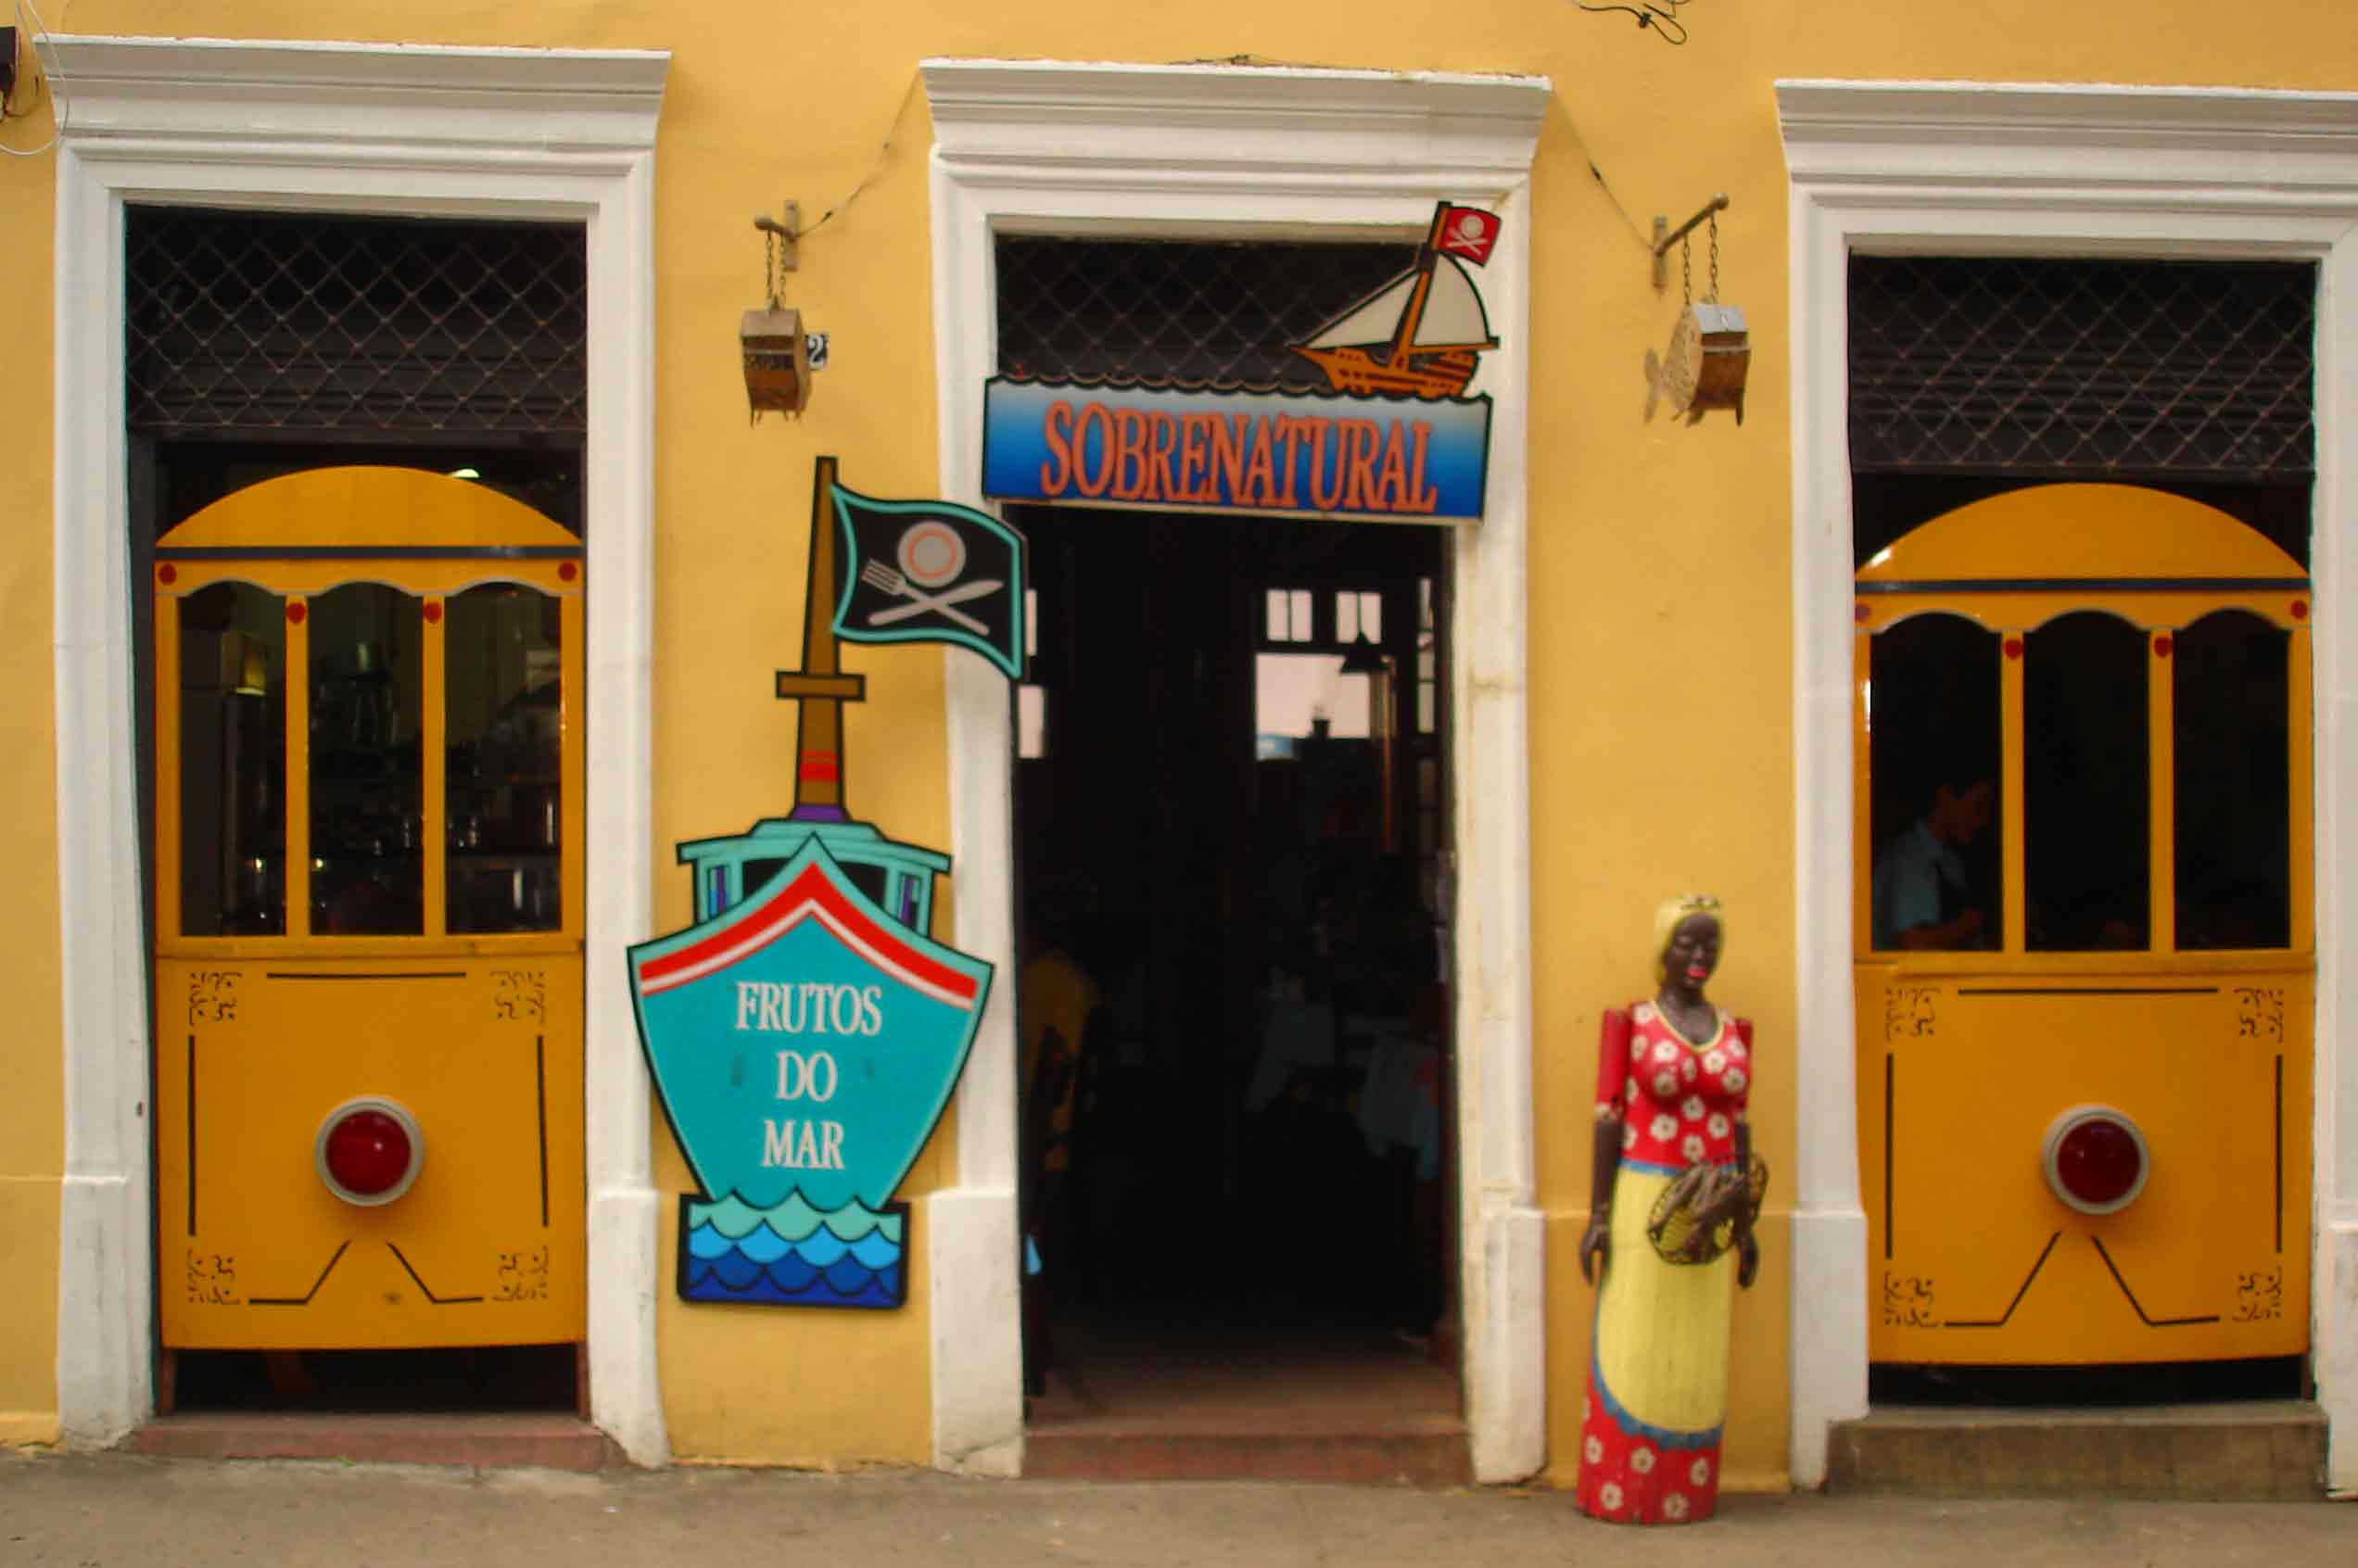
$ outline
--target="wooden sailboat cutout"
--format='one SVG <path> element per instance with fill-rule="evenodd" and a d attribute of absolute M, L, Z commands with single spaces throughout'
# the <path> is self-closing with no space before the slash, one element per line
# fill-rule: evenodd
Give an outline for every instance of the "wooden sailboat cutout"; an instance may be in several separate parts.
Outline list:
<path fill-rule="evenodd" d="M 1473 377 L 1481 352 L 1496 347 L 1477 289 L 1461 262 L 1444 249 L 1459 249 L 1480 261 L 1488 258 L 1488 236 L 1471 242 L 1451 227 L 1452 217 L 1467 211 L 1441 203 L 1413 266 L 1323 326 L 1308 342 L 1288 347 L 1319 367 L 1334 390 L 1350 394 L 1439 399 L 1461 396 Z"/>

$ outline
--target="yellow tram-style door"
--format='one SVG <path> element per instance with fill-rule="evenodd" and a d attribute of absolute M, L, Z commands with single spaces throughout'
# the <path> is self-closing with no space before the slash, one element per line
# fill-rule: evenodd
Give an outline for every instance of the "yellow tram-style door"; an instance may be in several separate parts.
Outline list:
<path fill-rule="evenodd" d="M 585 1334 L 582 997 L 582 552 L 578 539 L 542 515 L 474 484 L 410 470 L 344 467 L 271 480 L 222 499 L 165 534 L 155 552 L 156 1048 L 159 1311 L 167 1348 L 361 1348 L 578 1342 Z"/>
<path fill-rule="evenodd" d="M 2313 985 L 2310 584 L 2301 565 L 2240 521 L 2195 502 L 2128 487 L 2060 484 L 2003 494 L 1923 524 L 1857 574 L 1855 923 L 1859 1136 L 1870 1240 L 1870 1358 L 1890 1364 L 2085 1365 L 2293 1356 L 2307 1350 Z"/>

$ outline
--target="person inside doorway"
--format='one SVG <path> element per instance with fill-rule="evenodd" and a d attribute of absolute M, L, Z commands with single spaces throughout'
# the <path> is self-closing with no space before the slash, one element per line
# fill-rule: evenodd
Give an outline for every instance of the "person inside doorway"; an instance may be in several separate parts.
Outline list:
<path fill-rule="evenodd" d="M 1071 920 L 1061 908 L 1037 898 L 1026 905 L 1023 939 L 1027 958 L 1021 976 L 1021 1046 L 1019 1082 L 1023 1194 L 1022 1305 L 1025 1322 L 1026 1395 L 1042 1394 L 1051 1357 L 1047 1315 L 1053 1271 L 1066 1266 L 1071 1228 L 1072 1140 L 1084 1060 L 1100 1008 L 1098 987 L 1072 953 Z"/>
<path fill-rule="evenodd" d="M 1942 776 L 1921 817 L 1885 846 L 1874 867 L 1870 888 L 1873 947 L 1878 950 L 1949 951 L 1988 947 L 1992 940 L 1990 913 L 1966 865 L 1964 854 L 1988 828 L 1995 816 L 1996 788 L 1987 774 L 1968 770 Z"/>

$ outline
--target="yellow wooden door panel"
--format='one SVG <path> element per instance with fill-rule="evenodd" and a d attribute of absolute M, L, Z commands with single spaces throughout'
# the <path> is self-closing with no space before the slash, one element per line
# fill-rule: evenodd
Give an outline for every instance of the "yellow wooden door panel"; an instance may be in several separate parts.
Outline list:
<path fill-rule="evenodd" d="M 1857 1132 L 1870 1244 L 1870 1358 L 1898 1364 L 2081 1365 L 2292 1356 L 2308 1349 L 2314 976 L 2310 586 L 2301 564 L 2233 517 L 2202 504 L 2129 486 L 2055 485 L 2014 490 L 1927 522 L 1859 569 L 1855 713 Z M 2097 611 L 2142 636 L 2144 669 L 2116 697 L 2147 745 L 2141 812 L 2143 907 L 2119 912 L 2131 951 L 2107 934 L 2082 952 L 2063 947 L 2070 891 L 2034 887 L 2026 846 L 2044 842 L 2053 866 L 2091 851 L 2054 822 L 2034 822 L 2028 780 L 2033 741 L 2025 687 L 2043 627 Z M 2248 841 L 2216 833 L 2188 841 L 2262 883 L 2281 872 L 2278 929 L 2225 946 L 2187 917 L 2222 911 L 2180 899 L 2180 781 L 2242 764 L 2254 733 L 2215 735 L 2217 703 L 2239 699 L 2196 680 L 2180 708 L 2184 648 L 2237 618 L 2282 633 L 2284 727 L 2281 866 L 2253 863 Z M 1887 843 L 1905 822 L 1869 826 L 1928 765 L 1985 767 L 1997 786 L 1997 920 L 1967 950 L 1872 952 L 1871 830 Z M 2144 1189 L 2113 1214 L 2084 1213 L 2049 1187 L 2042 1155 L 2057 1118 L 2084 1105 L 2110 1107 L 2137 1127 L 2149 1156 Z M 1955 703 L 1933 664 L 1895 659 L 1890 690 L 1875 691 L 1876 649 L 1920 616 L 1963 617 L 1987 633 L 1989 670 L 1957 663 L 1955 677 L 1995 686 L 1994 757 L 1937 726 L 1912 740 L 1908 715 L 1950 720 Z M 2119 713 L 2085 682 L 2069 697 L 2091 734 Z M 2065 699 L 2047 689 L 2051 723 Z"/>
<path fill-rule="evenodd" d="M 175 1347 L 358 1347 L 562 1342 L 582 1337 L 584 1269 L 580 1082 L 551 1045 L 578 1037 L 579 958 L 564 956 L 530 962 L 293 960 L 227 967 L 167 961 L 159 966 L 159 1004 L 194 999 L 187 1026 L 162 1037 L 158 1058 L 159 1208 L 165 1236 L 164 1343 Z M 425 1148 L 420 1176 L 401 1198 L 382 1207 L 357 1207 L 336 1195 L 318 1174 L 315 1148 L 322 1123 L 337 1106 L 362 1095 L 393 1101 L 416 1117 Z"/>
<path fill-rule="evenodd" d="M 1859 967 L 1860 1062 L 1862 1171 L 1879 1294 L 1870 1315 L 1871 1359 L 1892 1362 L 2060 1365 L 2297 1355 L 2307 1347 L 2310 976 L 2280 969 L 2082 977 L 1988 973 L 1934 978 L 1883 964 Z M 2127 1114 L 2147 1139 L 2151 1173 L 2136 1201 L 2110 1216 L 2076 1212 L 2049 1189 L 2040 1159 L 2047 1129 L 2060 1113 L 2091 1103 Z"/>
<path fill-rule="evenodd" d="M 195 1348 L 364 1348 L 577 1342 L 586 1336 L 582 1025 L 583 576 L 580 542 L 551 521 L 475 485 L 408 470 L 351 468 L 297 474 L 231 496 L 170 531 L 157 545 L 157 1173 L 159 1320 L 164 1346 Z M 331 1113 L 359 1098 L 386 1102 L 415 1120 L 425 1156 L 414 1182 L 381 1205 L 347 1202 L 320 1173 L 318 1137 Z M 182 727 L 216 724 L 230 686 L 272 725 L 277 777 L 259 797 L 232 801 L 219 745 L 183 745 Z M 325 891 L 372 879 L 407 902 L 372 923 L 312 903 L 315 873 Z M 337 607 L 351 584 L 383 584 L 381 625 Z M 265 870 L 240 895 L 270 904 L 260 918 L 222 891 L 251 866 Z M 183 854 L 200 871 L 184 884 L 211 903 L 184 911 Z M 401 700 L 360 702 L 389 679 Z"/>

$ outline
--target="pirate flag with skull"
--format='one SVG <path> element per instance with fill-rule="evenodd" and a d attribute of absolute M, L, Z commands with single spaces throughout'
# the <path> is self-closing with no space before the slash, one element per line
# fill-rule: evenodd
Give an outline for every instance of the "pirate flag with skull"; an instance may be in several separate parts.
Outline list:
<path fill-rule="evenodd" d="M 935 641 L 960 644 L 988 658 L 1012 679 L 1021 679 L 1025 655 L 1025 541 L 1022 535 L 989 514 L 942 500 L 884 500 L 862 495 L 836 484 L 829 487 L 844 547 L 843 579 L 832 625 L 839 638 L 859 642 Z"/>

